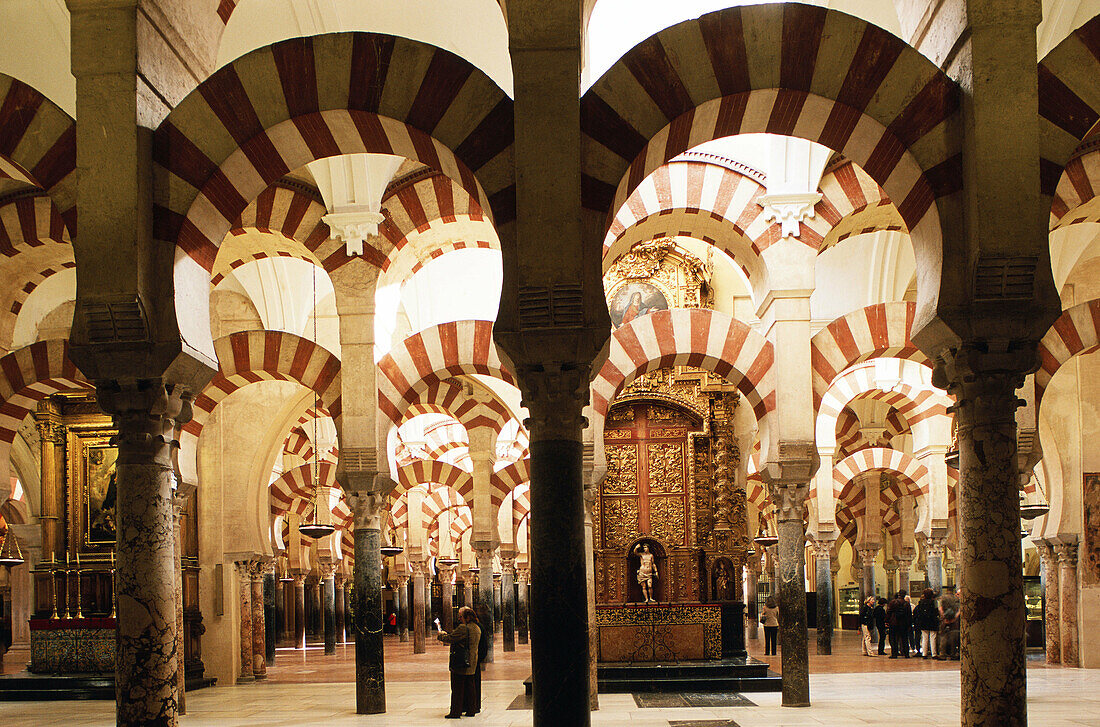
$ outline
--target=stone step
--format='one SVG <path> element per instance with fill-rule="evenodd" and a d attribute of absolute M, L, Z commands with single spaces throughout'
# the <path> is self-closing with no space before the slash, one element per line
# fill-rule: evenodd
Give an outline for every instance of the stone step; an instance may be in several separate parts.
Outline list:
<path fill-rule="evenodd" d="M 22 672 L 15 674 L 0 676 L 0 701 L 45 701 L 68 700 L 115 700 L 115 687 L 114 676 L 107 674 L 41 675 Z M 191 691 L 213 685 L 217 681 L 212 678 L 192 678 L 187 680 L 187 690 Z"/>

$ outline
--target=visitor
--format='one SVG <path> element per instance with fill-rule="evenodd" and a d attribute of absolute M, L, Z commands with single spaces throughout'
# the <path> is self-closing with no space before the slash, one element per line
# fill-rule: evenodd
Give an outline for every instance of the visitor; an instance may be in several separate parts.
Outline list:
<path fill-rule="evenodd" d="M 859 620 L 861 636 L 861 654 L 865 656 L 875 656 L 871 635 L 871 629 L 874 623 L 874 614 L 875 598 L 870 595 L 861 606 L 859 614 Z"/>
<path fill-rule="evenodd" d="M 911 653 L 914 652 L 919 656 L 920 632 L 912 616 L 914 607 L 912 606 L 911 596 L 907 595 L 904 600 L 907 605 L 910 616 L 910 627 L 908 641 L 908 647 Z"/>
<path fill-rule="evenodd" d="M 878 597 L 873 609 L 874 623 L 878 633 L 878 655 L 885 655 L 887 635 L 886 616 L 886 611 L 887 599 L 884 597 Z"/>
<path fill-rule="evenodd" d="M 940 600 L 939 646 L 937 660 L 943 660 L 950 659 L 959 661 L 959 602 L 954 590 L 949 588 L 944 593 Z"/>
<path fill-rule="evenodd" d="M 490 645 L 491 637 L 479 639 L 477 651 L 478 657 L 478 668 L 474 676 L 475 686 L 474 713 L 480 712 L 481 702 L 482 674 L 486 668 L 486 659 Z M 488 610 L 485 605 L 479 605 L 475 613 L 475 618 L 479 625 L 491 622 Z M 482 627 L 482 634 L 485 635 L 485 629 Z"/>
<path fill-rule="evenodd" d="M 778 620 L 779 611 L 776 600 L 774 596 L 770 596 L 766 601 L 760 617 L 760 621 L 764 628 L 765 636 L 765 656 L 777 654 L 777 648 L 779 621 Z"/>
<path fill-rule="evenodd" d="M 460 718 L 464 711 L 467 716 L 472 716 L 476 713 L 475 694 L 475 677 L 478 667 L 477 653 L 481 634 L 474 611 L 468 607 L 462 607 L 459 611 L 460 624 L 449 632 L 439 632 L 438 640 L 450 644 L 449 665 L 451 688 L 450 710 L 444 717 L 449 719 Z"/>
<path fill-rule="evenodd" d="M 919 654 L 925 659 L 934 658 L 937 654 L 936 635 L 939 625 L 939 614 L 932 589 L 926 588 L 913 612 L 913 620 L 921 635 Z"/>
<path fill-rule="evenodd" d="M 911 626 L 911 607 L 906 599 L 908 594 L 902 589 L 888 605 L 887 610 L 887 624 L 890 631 L 891 653 L 889 658 L 893 659 L 903 655 L 905 659 L 910 657 L 909 646 L 909 634 Z"/>
<path fill-rule="evenodd" d="M 397 616 L 395 612 L 391 611 L 387 620 L 388 632 L 392 634 L 397 634 Z"/>

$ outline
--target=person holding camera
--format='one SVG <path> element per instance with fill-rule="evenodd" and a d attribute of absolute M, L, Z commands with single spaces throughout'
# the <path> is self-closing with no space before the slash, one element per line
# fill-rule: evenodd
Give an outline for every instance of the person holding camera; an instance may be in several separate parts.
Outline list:
<path fill-rule="evenodd" d="M 444 718 L 453 719 L 461 717 L 464 712 L 468 716 L 472 716 L 477 712 L 475 676 L 478 668 L 478 645 L 482 634 L 472 608 L 462 606 L 458 613 L 460 624 L 449 632 L 442 632 L 437 618 L 436 627 L 440 630 L 437 640 L 450 644 L 449 663 L 451 690 L 450 710 Z"/>

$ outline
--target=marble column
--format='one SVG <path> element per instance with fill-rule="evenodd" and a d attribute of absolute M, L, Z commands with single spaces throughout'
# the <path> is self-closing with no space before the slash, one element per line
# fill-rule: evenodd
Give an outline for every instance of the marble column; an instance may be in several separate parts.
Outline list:
<path fill-rule="evenodd" d="M 897 589 L 894 593 L 903 590 L 909 593 L 911 568 L 914 556 L 911 550 L 895 557 L 898 566 L 897 575 Z M 888 598 L 895 594 L 886 594 Z"/>
<path fill-rule="evenodd" d="M 806 606 L 804 575 L 805 534 L 803 521 L 808 484 L 769 484 L 770 500 L 777 506 L 778 558 L 781 662 L 783 679 L 782 690 L 782 706 L 809 706 L 808 654 Z"/>
<path fill-rule="evenodd" d="M 286 591 L 285 584 L 276 573 L 274 576 L 274 621 L 275 639 L 272 641 L 277 645 L 278 640 L 285 638 L 288 613 L 286 607 Z M 274 662 L 273 657 L 269 659 L 270 664 Z"/>
<path fill-rule="evenodd" d="M 296 616 L 294 579 L 292 575 L 287 574 L 281 582 L 284 602 L 283 609 L 284 616 L 283 621 L 283 639 L 293 644 L 295 635 L 295 626 Z"/>
<path fill-rule="evenodd" d="M 521 568 L 517 570 L 518 589 L 517 612 L 517 626 L 518 642 L 521 644 L 528 644 L 528 597 L 527 599 L 529 571 L 525 568 Z"/>
<path fill-rule="evenodd" d="M 407 642 L 409 639 L 408 626 L 408 592 L 409 576 L 405 575 L 398 576 L 398 585 L 395 591 L 395 598 L 397 601 L 397 627 L 398 637 L 400 642 Z"/>
<path fill-rule="evenodd" d="M 302 574 L 294 574 L 293 578 L 294 586 L 295 605 L 294 610 L 295 621 L 294 630 L 294 640 L 295 648 L 304 650 L 306 647 L 306 638 L 305 587 L 306 575 Z"/>
<path fill-rule="evenodd" d="M 430 636 L 433 632 L 435 615 L 432 594 L 432 575 L 429 567 L 425 563 L 424 600 L 424 627 L 426 636 Z"/>
<path fill-rule="evenodd" d="M 817 628 L 817 654 L 822 655 L 830 655 L 834 625 L 833 588 L 830 565 L 831 561 L 831 554 L 834 541 L 826 540 L 814 541 L 816 584 Z"/>
<path fill-rule="evenodd" d="M 495 639 L 494 634 L 496 622 L 493 585 L 493 548 L 474 548 L 478 567 L 478 604 L 488 610 L 489 618 L 489 624 L 482 629 L 483 637 L 488 637 L 488 650 L 484 659 L 484 663 L 494 663 Z"/>
<path fill-rule="evenodd" d="M 1044 628 L 1046 660 L 1048 664 L 1061 664 L 1060 593 L 1060 569 L 1057 552 L 1051 543 L 1044 541 L 1040 541 L 1036 543 L 1040 557 L 1043 576 L 1044 596 Z"/>
<path fill-rule="evenodd" d="M 353 601 L 352 608 L 355 636 L 356 690 L 356 711 L 360 714 L 385 713 L 386 707 L 382 622 L 383 616 L 382 605 L 381 514 L 384 510 L 382 496 L 378 494 L 356 493 L 348 497 L 354 517 L 354 536 Z"/>
<path fill-rule="evenodd" d="M 932 589 L 937 597 L 942 593 L 943 579 L 943 561 L 945 538 L 941 536 L 931 536 L 925 539 L 926 561 L 926 571 L 928 587 Z"/>
<path fill-rule="evenodd" d="M 337 574 L 334 578 L 334 597 L 335 619 L 335 642 L 344 643 L 346 639 L 346 628 L 345 624 L 346 616 L 344 586 L 346 578 L 343 574 Z"/>
<path fill-rule="evenodd" d="M 440 585 L 441 599 L 441 619 L 443 630 L 450 632 L 454 628 L 453 618 L 454 580 L 455 566 L 451 565 L 438 565 L 438 576 Z"/>
<path fill-rule="evenodd" d="M 878 551 L 878 546 L 868 546 L 860 549 L 859 553 L 862 567 L 862 594 L 863 600 L 871 596 L 876 596 L 875 583 L 875 567 Z"/>
<path fill-rule="evenodd" d="M 756 608 L 757 600 L 757 586 L 759 559 L 754 556 L 746 566 L 745 580 L 747 627 L 747 638 L 755 640 L 759 639 L 759 615 Z"/>
<path fill-rule="evenodd" d="M 1059 627 L 1061 663 L 1066 666 L 1079 667 L 1078 630 L 1078 579 L 1077 574 L 1078 546 L 1077 541 L 1072 542 L 1062 542 L 1055 546 L 1058 558 L 1059 570 L 1059 606 L 1060 622 Z"/>
<path fill-rule="evenodd" d="M 176 691 L 178 715 L 186 715 L 186 685 L 183 608 L 183 584 L 182 567 L 183 547 L 181 526 L 184 509 L 191 491 L 195 488 L 184 485 L 177 488 L 173 496 L 173 527 L 175 595 L 176 627 L 176 670 Z"/>
<path fill-rule="evenodd" d="M 309 588 L 310 608 L 309 631 L 311 637 L 315 639 L 323 639 L 324 625 L 324 618 L 322 590 L 323 583 L 321 575 L 317 574 L 309 584 Z"/>
<path fill-rule="evenodd" d="M 276 653 L 276 577 L 273 564 L 269 564 L 263 575 L 263 585 L 262 589 L 263 597 L 265 660 L 267 664 L 274 664 Z"/>
<path fill-rule="evenodd" d="M 502 619 L 502 646 L 504 652 L 515 652 L 515 612 L 514 583 L 515 561 L 514 557 L 503 557 L 502 562 L 501 595 Z"/>
<path fill-rule="evenodd" d="M 172 490 L 175 479 L 171 456 L 177 424 L 187 422 L 191 416 L 190 402 L 181 395 L 182 388 L 166 386 L 159 380 L 144 380 L 122 385 L 112 381 L 100 381 L 97 387 L 97 400 L 103 411 L 111 413 L 117 433 L 116 500 L 117 552 L 115 582 L 117 600 L 116 657 L 115 661 L 116 713 L 118 724 L 154 724 L 174 727 L 177 723 L 178 661 L 177 657 L 176 560 Z M 61 528 L 63 523 L 51 521 L 49 525 Z"/>
<path fill-rule="evenodd" d="M 946 379 L 948 392 L 956 398 L 955 415 L 961 468 L 958 486 L 959 556 L 961 575 L 961 727 L 996 724 L 1005 727 L 1026 726 L 1025 613 L 1021 556 L 1016 411 L 1019 401 L 1014 390 L 1022 383 L 1022 376 L 1002 373 L 1006 360 L 999 356 L 988 362 L 994 373 L 974 368 L 985 364 L 981 351 L 965 349 L 939 360 L 933 381 Z M 936 576 L 942 551 L 933 545 L 928 551 L 930 582 Z"/>
<path fill-rule="evenodd" d="M 251 596 L 252 592 L 251 561 L 236 561 L 239 586 L 239 626 L 240 648 L 240 671 L 237 682 L 252 682 L 255 678 L 253 667 L 252 626 L 252 611 Z"/>
<path fill-rule="evenodd" d="M 352 623 L 354 620 L 354 613 L 352 607 L 352 585 L 351 578 L 344 583 L 344 586 L 338 597 L 342 597 L 343 602 L 345 631 L 344 636 L 345 642 L 354 641 L 354 636 L 352 628 Z"/>
<path fill-rule="evenodd" d="M 413 634 L 413 654 L 425 653 L 426 649 L 425 640 L 425 605 L 424 601 L 425 567 L 424 563 L 417 561 L 410 564 L 412 571 L 412 586 L 413 606 L 412 610 Z"/>
<path fill-rule="evenodd" d="M 463 575 L 463 605 L 470 608 L 474 608 L 475 604 L 474 597 L 474 576 L 472 572 L 466 571 Z"/>
<path fill-rule="evenodd" d="M 254 677 L 258 680 L 266 678 L 266 636 L 264 590 L 264 576 L 268 568 L 267 560 L 256 560 L 251 563 L 250 574 L 251 578 L 252 638 L 252 665 Z"/>
<path fill-rule="evenodd" d="M 897 582 L 898 564 L 896 560 L 892 559 L 884 562 L 884 569 L 886 576 L 883 586 L 883 593 L 884 597 L 888 598 L 899 589 Z"/>
<path fill-rule="evenodd" d="M 321 576 L 320 580 L 321 590 L 324 651 L 324 655 L 333 655 L 336 651 L 336 599 L 335 576 L 336 563 L 322 562 L 320 566 Z"/>

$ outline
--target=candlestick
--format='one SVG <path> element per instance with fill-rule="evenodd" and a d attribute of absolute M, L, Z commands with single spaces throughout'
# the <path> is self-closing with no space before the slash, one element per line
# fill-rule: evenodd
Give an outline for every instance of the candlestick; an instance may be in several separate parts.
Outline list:
<path fill-rule="evenodd" d="M 52 604 L 52 609 L 51 620 L 57 620 L 59 617 L 57 605 L 56 561 L 55 556 L 51 553 L 51 560 L 49 564 L 50 584 Z"/>
<path fill-rule="evenodd" d="M 70 605 L 69 583 L 70 563 L 70 554 L 66 551 L 66 563 L 63 571 L 64 593 L 64 611 L 63 618 L 67 620 L 71 618 Z"/>
<path fill-rule="evenodd" d="M 111 583 L 111 606 L 110 619 L 116 619 L 117 593 L 114 562 L 114 552 L 112 551 L 110 555 L 110 559 L 111 567 L 110 571 Z"/>
<path fill-rule="evenodd" d="M 79 551 L 76 555 L 76 619 L 83 619 L 82 610 L 81 585 L 81 573 L 79 555 Z"/>

